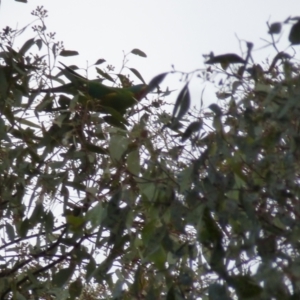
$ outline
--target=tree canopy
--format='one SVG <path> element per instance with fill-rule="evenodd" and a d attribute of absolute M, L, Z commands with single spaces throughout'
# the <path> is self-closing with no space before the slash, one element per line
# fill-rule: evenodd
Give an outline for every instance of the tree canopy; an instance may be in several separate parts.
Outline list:
<path fill-rule="evenodd" d="M 185 84 L 169 111 L 169 90 L 162 88 L 165 77 L 179 72 L 175 70 L 156 76 L 147 85 L 139 70 L 124 66 L 119 74 L 101 58 L 91 66 L 98 74 L 98 79 L 87 79 L 85 70 L 73 65 L 57 68 L 57 62 L 67 56 L 78 55 L 76 51 L 66 50 L 44 26 L 47 13 L 42 6 L 33 13 L 41 22 L 33 28 L 35 35 L 19 48 L 14 47 L 15 38 L 22 34 L 7 27 L 1 32 L 0 73 L 0 225 L 1 233 L 0 256 L 0 299 L 207 299 L 211 300 L 248 299 L 298 299 L 300 295 L 300 204 L 300 149 L 300 70 L 298 52 L 300 41 L 300 18 L 296 17 L 268 25 L 269 45 L 274 54 L 270 61 L 255 62 L 252 56 L 253 44 L 247 41 L 244 55 L 231 53 L 207 56 L 205 67 L 192 72 L 180 72 Z M 192 77 L 199 81 L 199 91 L 204 81 L 216 84 L 218 101 L 206 108 L 203 103 L 190 97 L 189 85 Z M 276 40 L 282 29 L 289 30 L 289 47 L 280 52 Z M 96 83 L 97 87 L 105 85 L 106 93 L 95 93 L 89 88 Z M 132 55 L 147 56 L 141 49 L 133 49 L 126 57 Z M 125 93 L 130 103 L 119 107 Z M 135 86 L 142 87 L 143 94 L 136 94 Z"/>

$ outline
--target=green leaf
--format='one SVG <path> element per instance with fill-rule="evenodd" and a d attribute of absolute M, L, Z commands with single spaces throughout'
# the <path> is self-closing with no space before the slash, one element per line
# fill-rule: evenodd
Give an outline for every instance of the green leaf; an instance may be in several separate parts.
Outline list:
<path fill-rule="evenodd" d="M 106 155 L 108 154 L 108 151 L 102 147 L 89 143 L 86 143 L 85 146 L 87 150 L 95 153 Z"/>
<path fill-rule="evenodd" d="M 4 101 L 7 95 L 8 89 L 8 85 L 6 72 L 7 68 L 0 66 L 0 100 L 2 101 Z M 2 100 L 1 99 L 2 97 Z"/>
<path fill-rule="evenodd" d="M 14 299 L 19 300 L 27 300 L 21 293 L 17 291 L 16 294 L 16 298 Z"/>
<path fill-rule="evenodd" d="M 174 286 L 172 285 L 168 291 L 166 298 L 166 300 L 177 300 L 177 298 L 175 294 Z"/>
<path fill-rule="evenodd" d="M 53 211 L 48 211 L 48 213 L 43 216 L 44 220 L 45 228 L 46 233 L 51 233 L 53 231 L 54 223 L 54 216 L 52 212 Z"/>
<path fill-rule="evenodd" d="M 131 53 L 142 57 L 147 57 L 147 56 L 144 52 L 140 50 L 135 48 L 135 49 L 132 50 Z"/>
<path fill-rule="evenodd" d="M 191 164 L 190 166 L 188 166 L 184 169 L 178 174 L 178 182 L 180 190 L 183 193 L 189 190 L 190 186 L 191 186 L 192 180 L 194 173 L 194 168 Z"/>
<path fill-rule="evenodd" d="M 0 139 L 3 140 L 10 141 L 10 140 L 7 134 L 7 129 L 4 121 L 1 117 L 0 120 Z"/>
<path fill-rule="evenodd" d="M 118 161 L 119 161 L 128 147 L 129 141 L 127 137 L 123 136 L 117 134 L 117 135 L 112 136 L 109 146 L 109 151 L 112 159 Z"/>
<path fill-rule="evenodd" d="M 91 278 L 92 278 L 96 271 L 96 262 L 94 258 L 92 257 L 90 257 L 90 259 L 86 267 L 86 281 L 89 282 Z"/>
<path fill-rule="evenodd" d="M 52 284 L 57 287 L 63 287 L 68 281 L 73 274 L 74 270 L 73 266 L 68 268 L 60 269 L 58 272 L 53 275 Z"/>
<path fill-rule="evenodd" d="M 87 222 L 91 222 L 92 228 L 95 228 L 101 224 L 103 220 L 106 216 L 106 211 L 101 202 L 98 202 L 98 204 L 87 212 L 85 218 Z"/>
<path fill-rule="evenodd" d="M 53 122 L 53 124 L 55 124 L 59 126 L 61 128 L 64 124 L 65 126 L 65 121 L 70 117 L 66 114 L 62 113 L 63 114 L 58 115 Z"/>
<path fill-rule="evenodd" d="M 63 50 L 59 53 L 59 57 L 60 56 L 66 57 L 79 55 L 80 54 L 76 51 L 70 50 Z"/>
<path fill-rule="evenodd" d="M 248 275 L 236 275 L 229 278 L 228 277 L 228 281 L 232 287 L 236 289 L 238 297 L 242 299 L 249 298 L 257 297 L 261 294 L 262 290 L 262 288 L 254 282 L 254 280 Z"/>
<path fill-rule="evenodd" d="M 208 290 L 209 294 L 209 300 L 231 300 L 231 299 L 228 295 L 228 293 L 224 285 L 222 285 L 218 283 L 214 283 L 210 285 Z"/>
<path fill-rule="evenodd" d="M 134 175 L 138 176 L 140 171 L 140 160 L 139 149 L 137 149 L 135 150 L 130 152 L 127 157 L 127 162 L 128 170 Z"/>
<path fill-rule="evenodd" d="M 14 240 L 15 238 L 15 234 L 14 227 L 8 223 L 5 224 L 6 230 L 6 232 L 10 241 Z"/>
<path fill-rule="evenodd" d="M 16 107 L 20 107 L 22 103 L 23 94 L 19 89 L 15 88 L 13 89 L 14 101 L 14 106 Z"/>
<path fill-rule="evenodd" d="M 298 22 L 292 26 L 289 36 L 289 41 L 290 41 L 292 45 L 296 45 L 300 44 L 300 20 L 298 20 Z"/>
<path fill-rule="evenodd" d="M 39 129 L 41 129 L 41 127 L 35 123 L 32 122 L 28 120 L 23 118 L 15 117 L 15 120 L 19 122 L 24 125 L 29 125 L 27 126 L 33 127 Z"/>
<path fill-rule="evenodd" d="M 55 97 L 48 94 L 45 95 L 45 96 L 39 104 L 35 107 L 35 110 L 36 112 L 47 111 L 45 112 L 53 110 L 52 109 L 53 104 L 54 100 Z"/>
<path fill-rule="evenodd" d="M 30 228 L 30 224 L 29 219 L 26 218 L 25 220 L 20 222 L 18 227 L 19 227 L 18 230 L 19 228 L 18 232 L 21 237 L 26 237 L 27 233 Z"/>
<path fill-rule="evenodd" d="M 82 291 L 82 286 L 83 288 L 82 282 L 80 278 L 78 278 L 78 279 L 70 284 L 69 288 L 69 292 L 72 299 L 76 299 L 75 298 L 80 296 Z"/>
<path fill-rule="evenodd" d="M 35 207 L 29 220 L 30 220 L 30 223 L 34 226 L 38 223 L 43 216 L 44 212 L 42 203 L 37 203 L 35 206 Z"/>
<path fill-rule="evenodd" d="M 86 186 L 83 184 L 81 184 L 77 182 L 72 182 L 68 181 L 67 183 L 66 181 L 66 186 L 69 186 L 75 188 L 76 190 L 83 191 L 85 192 L 86 190 Z"/>
<path fill-rule="evenodd" d="M 114 127 L 126 130 L 126 126 L 125 126 L 123 121 L 121 121 L 117 118 L 116 118 L 113 116 L 104 116 L 103 119 L 105 122 L 113 127 Z"/>
<path fill-rule="evenodd" d="M 163 270 L 165 267 L 165 265 L 167 257 L 165 252 L 163 248 L 164 247 L 159 246 L 159 247 L 147 257 L 150 261 L 152 261 L 158 269 L 159 270 Z"/>

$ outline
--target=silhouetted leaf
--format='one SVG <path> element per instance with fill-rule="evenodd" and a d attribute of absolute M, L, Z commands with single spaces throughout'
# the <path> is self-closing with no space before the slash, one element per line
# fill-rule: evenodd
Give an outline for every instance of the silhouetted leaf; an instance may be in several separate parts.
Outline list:
<path fill-rule="evenodd" d="M 292 45 L 296 45 L 300 44 L 300 20 L 298 20 L 298 22 L 292 26 L 289 36 L 289 41 L 290 41 Z"/>
<path fill-rule="evenodd" d="M 0 100 L 3 96 L 2 102 L 4 98 L 5 99 L 6 96 L 8 91 L 8 87 L 7 76 L 6 72 L 7 68 L 0 66 Z"/>
<path fill-rule="evenodd" d="M 8 223 L 5 224 L 6 230 L 6 232 L 9 239 L 11 241 L 15 239 L 15 234 L 14 227 Z"/>
<path fill-rule="evenodd" d="M 94 65 L 99 65 L 107 61 L 104 59 L 98 59 Z"/>
<path fill-rule="evenodd" d="M 61 56 L 66 57 L 79 55 L 80 54 L 76 51 L 70 50 L 63 50 L 58 54 Z"/>
<path fill-rule="evenodd" d="M 40 39 L 37 39 L 35 42 L 39 49 L 40 50 L 41 50 L 43 43 L 44 42 Z"/>
<path fill-rule="evenodd" d="M 147 91 L 151 92 L 154 89 L 159 87 L 159 85 L 164 79 L 168 73 L 164 73 L 160 74 L 154 77 L 149 83 L 147 87 Z"/>
<path fill-rule="evenodd" d="M 272 34 L 279 34 L 281 31 L 282 26 L 280 22 L 275 22 L 277 23 L 272 23 L 269 28 L 269 32 L 267 33 Z"/>
<path fill-rule="evenodd" d="M 137 70 L 133 68 L 128 68 L 144 83 L 145 84 L 146 84 L 142 76 Z"/>
<path fill-rule="evenodd" d="M 189 124 L 189 125 L 186 129 L 184 133 L 183 132 L 181 141 L 183 142 L 187 140 L 192 134 L 192 133 L 197 132 L 201 129 L 203 122 L 201 121 L 196 121 Z"/>
<path fill-rule="evenodd" d="M 16 228 L 18 233 L 21 237 L 25 237 L 26 236 L 28 231 L 30 228 L 29 219 L 26 218 L 18 224 Z"/>
<path fill-rule="evenodd" d="M 35 38 L 34 38 L 27 40 L 23 45 L 20 50 L 19 53 L 22 55 L 24 55 L 32 46 L 33 45 L 36 43 L 35 40 Z"/>
<path fill-rule="evenodd" d="M 132 53 L 139 56 L 143 57 L 147 57 L 147 56 L 144 52 L 140 50 L 135 48 L 136 49 L 134 49 L 130 52 Z"/>
<path fill-rule="evenodd" d="M 190 95 L 188 87 L 188 84 L 186 84 L 179 94 L 178 96 L 173 110 L 172 119 L 177 121 L 181 120 L 184 115 L 188 112 L 190 105 Z"/>
<path fill-rule="evenodd" d="M 103 71 L 99 68 L 96 67 L 96 70 L 98 74 L 99 74 L 106 79 L 112 82 L 114 82 L 114 79 L 107 73 Z"/>
<path fill-rule="evenodd" d="M 105 155 L 108 154 L 107 150 L 102 147 L 92 144 L 88 143 L 86 143 L 85 146 L 87 150 L 93 152 Z"/>
<path fill-rule="evenodd" d="M 220 116 L 222 115 L 222 111 L 218 105 L 214 103 L 215 104 L 212 104 L 208 107 L 217 115 L 215 116 Z"/>

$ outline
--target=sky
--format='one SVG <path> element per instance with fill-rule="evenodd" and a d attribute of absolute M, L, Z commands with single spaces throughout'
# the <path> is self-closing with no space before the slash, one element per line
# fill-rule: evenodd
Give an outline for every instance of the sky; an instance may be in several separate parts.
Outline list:
<path fill-rule="evenodd" d="M 128 66 L 138 69 L 147 82 L 158 73 L 172 70 L 170 65 L 174 65 L 176 70 L 187 72 L 204 67 L 204 61 L 203 54 L 207 54 L 213 51 L 215 55 L 234 52 L 242 56 L 237 36 L 242 40 L 254 42 L 254 57 L 261 61 L 270 55 L 271 49 L 255 51 L 265 44 L 260 38 L 268 38 L 266 22 L 284 21 L 287 17 L 299 12 L 300 5 L 298 0 L 254 0 L 250 1 L 232 0 L 126 0 L 88 0 L 84 1 L 74 0 L 30 0 L 25 4 L 11 0 L 2 0 L 0 11 L 0 29 L 8 25 L 14 28 L 21 28 L 35 19 L 30 13 L 38 6 L 44 6 L 48 11 L 49 16 L 46 21 L 47 29 L 52 32 L 56 32 L 57 39 L 63 41 L 66 49 L 79 51 L 79 56 L 64 58 L 60 59 L 67 64 L 74 64 L 84 67 L 88 64 L 93 64 L 98 58 L 103 58 L 118 69 L 121 65 L 124 53 L 128 53 L 135 47 L 147 53 L 147 58 L 130 55 Z M 25 40 L 33 36 L 31 29 L 27 30 L 20 40 Z M 169 78 L 176 88 L 181 88 L 176 77 Z M 197 87 L 198 82 L 194 82 L 193 88 Z M 290 27 L 285 30 L 286 34 Z"/>

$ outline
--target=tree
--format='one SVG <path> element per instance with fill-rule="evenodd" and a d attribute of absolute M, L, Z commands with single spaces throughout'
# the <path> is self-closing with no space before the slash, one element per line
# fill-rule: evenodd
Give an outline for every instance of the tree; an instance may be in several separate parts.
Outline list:
<path fill-rule="evenodd" d="M 185 73 L 186 84 L 177 97 L 172 114 L 165 112 L 166 94 L 158 87 L 167 74 L 158 75 L 150 83 L 155 93 L 130 108 L 122 116 L 114 109 L 103 111 L 91 110 L 96 99 L 79 86 L 72 90 L 71 97 L 57 92 L 40 95 L 39 90 L 58 84 L 64 84 L 64 71 L 56 73 L 53 64 L 61 56 L 75 55 L 75 51 L 65 50 L 61 43 L 55 42 L 54 35 L 46 33 L 44 23 L 47 12 L 40 6 L 35 13 L 42 25 L 33 27 L 37 36 L 29 40 L 17 51 L 12 44 L 17 32 L 5 27 L 1 35 L 2 45 L 0 75 L 0 150 L 2 162 L 0 166 L 0 202 L 2 241 L 1 249 L 0 299 L 77 299 L 299 299 L 299 211 L 299 105 L 300 91 L 299 66 L 296 59 L 286 51 L 277 53 L 267 68 L 251 61 L 252 43 L 247 43 L 247 54 L 245 58 L 232 54 L 210 56 L 207 62 L 212 66 L 196 72 L 203 81 L 222 78 L 217 95 L 221 101 L 207 108 L 192 109 L 188 85 L 193 73 Z M 268 28 L 272 46 L 277 49 L 274 39 L 282 27 L 292 23 L 289 40 L 294 48 L 300 43 L 299 18 L 290 18 L 283 23 L 270 24 Z M 112 75 L 112 67 L 99 69 L 104 60 L 100 59 L 95 64 L 98 75 L 121 88 L 131 86 L 132 82 L 127 73 Z M 130 70 L 143 83 L 143 76 L 135 69 Z M 142 51 L 135 49 L 130 54 L 145 56 Z M 36 45 L 41 53 L 31 54 Z M 46 57 L 42 52 L 46 46 Z"/>

